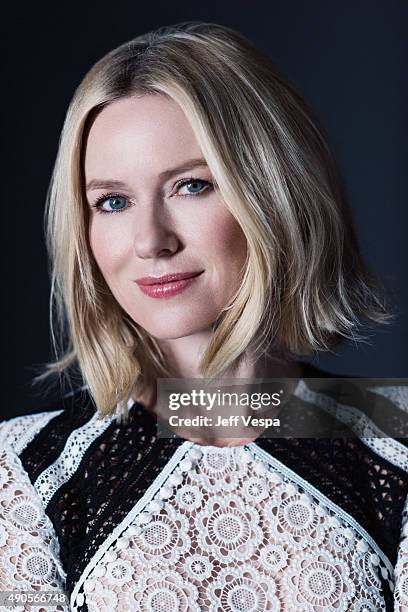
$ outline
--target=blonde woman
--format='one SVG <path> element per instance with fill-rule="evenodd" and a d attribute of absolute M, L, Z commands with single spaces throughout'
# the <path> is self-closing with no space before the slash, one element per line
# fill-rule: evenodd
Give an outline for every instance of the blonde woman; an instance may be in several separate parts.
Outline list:
<path fill-rule="evenodd" d="M 377 433 L 375 437 L 256 437 L 248 431 L 207 444 L 187 436 L 157 437 L 157 379 L 280 378 L 289 382 L 290 393 L 302 412 L 336 419 L 351 430 L 360 419 L 374 430 L 361 402 L 345 406 L 314 387 L 313 380 L 331 375 L 301 361 L 300 356 L 331 349 L 343 339 L 364 340 L 358 331 L 361 319 L 387 324 L 391 319 L 381 289 L 362 261 L 350 213 L 335 162 L 318 123 L 297 92 L 276 71 L 270 60 L 240 34 L 217 24 L 185 23 L 144 34 L 114 49 L 94 65 L 75 92 L 65 120 L 46 207 L 47 239 L 51 268 L 51 330 L 57 360 L 46 367 L 41 381 L 58 375 L 72 382 L 76 368 L 84 385 L 41 411 L 5 421 L 1 426 L 0 583 L 3 591 L 49 592 L 55 609 L 102 611 L 203 610 L 244 612 L 267 610 L 383 610 L 408 606 L 404 505 L 408 491 L 408 451 L 405 443 Z M 406 405 L 405 387 L 385 386 L 366 390 L 365 398 L 399 421 Z M 66 603 L 54 596 L 65 589 Z"/>

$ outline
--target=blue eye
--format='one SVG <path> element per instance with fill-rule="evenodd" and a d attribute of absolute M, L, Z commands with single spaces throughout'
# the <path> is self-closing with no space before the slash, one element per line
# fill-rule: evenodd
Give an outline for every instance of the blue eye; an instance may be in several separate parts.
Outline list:
<path fill-rule="evenodd" d="M 203 191 L 207 189 L 210 185 L 209 181 L 202 180 L 198 179 L 190 179 L 187 181 L 183 181 L 178 187 L 179 190 L 184 187 L 187 187 L 188 191 L 187 195 L 199 195 Z M 204 184 L 204 189 L 202 188 Z"/>
<path fill-rule="evenodd" d="M 105 194 L 99 197 L 93 206 L 97 209 L 101 209 L 101 212 L 106 212 L 110 213 L 115 212 L 121 212 L 126 206 L 126 198 L 123 196 L 110 194 Z M 105 202 L 108 203 L 112 210 L 106 210 L 102 209 L 102 206 Z M 121 200 L 123 204 L 121 206 Z"/>
<path fill-rule="evenodd" d="M 121 206 L 120 202 L 122 199 L 122 203 L 125 199 L 125 198 L 121 196 L 114 196 L 107 199 L 108 203 L 111 200 L 110 204 L 114 210 L 117 210 L 122 208 L 124 206 Z"/>

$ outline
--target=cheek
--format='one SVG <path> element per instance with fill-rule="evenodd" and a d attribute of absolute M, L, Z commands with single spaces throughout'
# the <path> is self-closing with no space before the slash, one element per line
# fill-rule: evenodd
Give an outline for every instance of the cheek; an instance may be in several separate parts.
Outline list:
<path fill-rule="evenodd" d="M 106 231 L 103 220 L 96 219 L 91 221 L 89 229 L 89 239 L 92 252 L 96 261 L 104 276 L 109 276 L 115 273 L 122 261 L 127 249 L 128 241 L 122 225 L 119 231 L 112 231 L 112 225 L 110 231 Z"/>
<path fill-rule="evenodd" d="M 222 210 L 218 215 L 214 215 L 210 224 L 207 224 L 206 231 L 206 243 L 211 259 L 219 264 L 221 270 L 227 266 L 237 269 L 241 267 L 245 261 L 246 255 L 246 238 L 241 228 L 233 216 L 227 210 Z"/>

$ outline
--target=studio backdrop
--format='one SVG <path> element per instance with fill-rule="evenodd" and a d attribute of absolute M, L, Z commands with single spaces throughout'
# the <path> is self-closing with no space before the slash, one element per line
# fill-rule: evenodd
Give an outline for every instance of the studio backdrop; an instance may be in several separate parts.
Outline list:
<path fill-rule="evenodd" d="M 239 30 L 267 53 L 281 72 L 305 98 L 322 123 L 338 161 L 352 208 L 362 253 L 367 265 L 387 289 L 389 305 L 396 316 L 391 325 L 365 328 L 366 342 L 341 344 L 333 352 L 309 356 L 308 360 L 331 372 L 354 376 L 398 378 L 408 376 L 408 321 L 407 172 L 407 45 L 408 5 L 405 1 L 305 2 L 298 0 L 272 0 L 268 2 L 166 2 L 157 0 L 153 3 L 120 2 L 35 4 L 28 3 L 7 23 L 9 41 L 3 58 L 5 75 L 3 97 L 5 125 L 4 152 L 7 158 L 3 176 L 3 297 L 4 355 L 2 419 L 25 413 L 44 404 L 46 398 L 31 386 L 31 380 L 52 357 L 49 318 L 50 285 L 43 227 L 43 217 L 46 194 L 56 156 L 59 136 L 68 105 L 75 89 L 91 66 L 109 50 L 138 35 L 160 26 L 191 20 L 221 23 Z"/>

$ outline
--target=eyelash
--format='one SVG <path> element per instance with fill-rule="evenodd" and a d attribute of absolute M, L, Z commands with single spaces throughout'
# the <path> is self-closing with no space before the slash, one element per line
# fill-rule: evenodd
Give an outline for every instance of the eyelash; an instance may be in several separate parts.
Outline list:
<path fill-rule="evenodd" d="M 117 193 L 105 193 L 98 197 L 94 204 L 91 205 L 91 207 L 96 209 L 96 212 L 104 214 L 120 213 L 126 211 L 128 207 L 118 210 L 106 211 L 101 208 L 104 201 L 110 198 L 116 197 L 120 197 L 127 198 L 121 194 Z M 178 197 L 196 197 L 201 195 L 209 189 L 213 188 L 213 184 L 209 181 L 192 177 L 188 179 L 184 179 L 176 183 L 174 187 L 180 188 L 187 184 L 195 182 L 199 182 L 207 185 L 202 191 L 195 194 L 191 193 L 186 195 L 180 196 Z"/>

